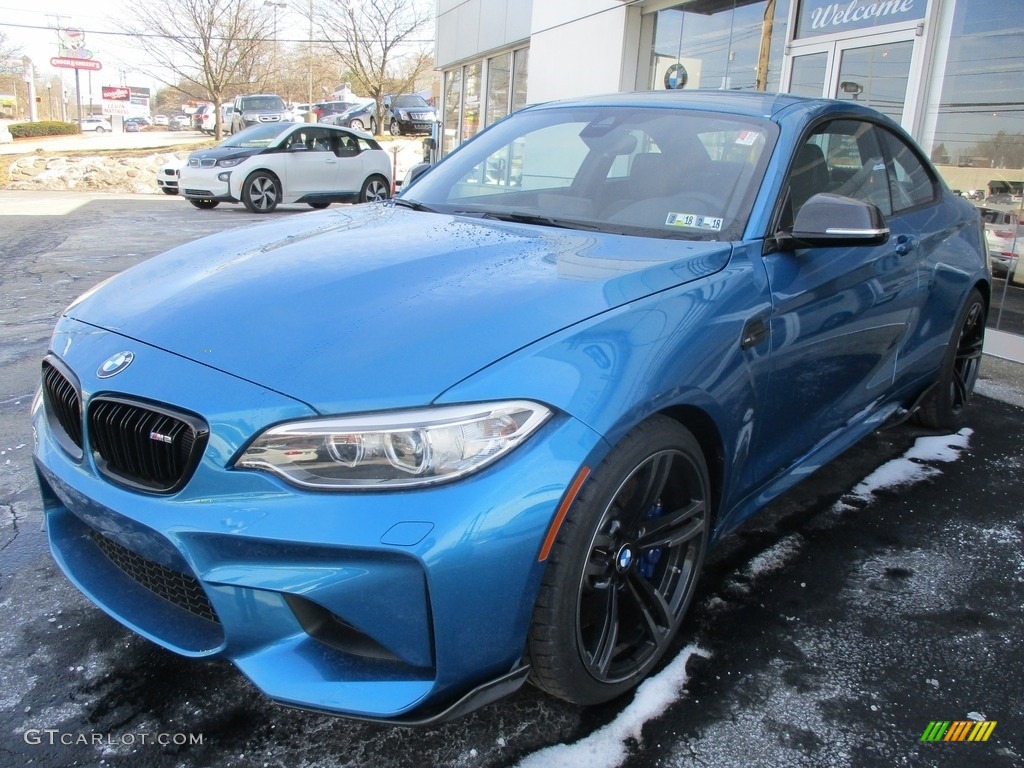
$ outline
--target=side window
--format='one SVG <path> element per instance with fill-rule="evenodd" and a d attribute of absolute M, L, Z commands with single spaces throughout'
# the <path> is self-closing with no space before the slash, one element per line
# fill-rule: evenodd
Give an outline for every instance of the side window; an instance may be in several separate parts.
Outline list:
<path fill-rule="evenodd" d="M 898 136 L 882 129 L 881 134 L 890 158 L 889 181 L 893 209 L 897 212 L 933 202 L 938 194 L 936 182 L 927 168 L 913 151 Z"/>
<path fill-rule="evenodd" d="M 359 141 L 353 136 L 347 134 L 343 134 L 338 137 L 338 154 L 343 157 L 353 157 L 359 154 L 361 150 Z"/>
<path fill-rule="evenodd" d="M 892 213 L 888 177 L 878 129 L 871 123 L 852 120 L 837 120 L 825 124 L 808 137 L 797 150 L 788 178 L 788 202 L 782 217 L 782 229 L 789 228 L 803 204 L 814 194 L 829 192 L 870 203 L 878 207 L 885 216 Z"/>

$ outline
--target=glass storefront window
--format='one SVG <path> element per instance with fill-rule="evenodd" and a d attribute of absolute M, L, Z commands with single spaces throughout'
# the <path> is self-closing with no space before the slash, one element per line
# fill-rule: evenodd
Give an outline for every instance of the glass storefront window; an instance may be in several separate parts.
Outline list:
<path fill-rule="evenodd" d="M 527 83 L 528 73 L 529 51 L 528 47 L 514 52 L 513 87 L 511 110 L 512 112 L 526 105 L 527 101 Z"/>
<path fill-rule="evenodd" d="M 509 96 L 511 69 L 511 52 L 488 59 L 486 125 L 490 125 L 504 117 L 509 113 Z"/>
<path fill-rule="evenodd" d="M 462 126 L 462 141 L 470 138 L 481 129 L 480 121 L 481 115 L 481 96 L 482 60 L 464 67 L 464 88 Z"/>
<path fill-rule="evenodd" d="M 1018 335 L 1024 335 L 1024 242 L 1017 241 L 1024 233 L 1015 223 L 1024 217 L 1021 212 L 1024 181 L 1024 107 L 1021 100 L 1024 85 L 1024 25 L 1019 0 L 955 0 L 948 37 L 944 36 L 939 61 L 945 63 L 935 74 L 924 144 L 949 186 L 974 199 L 986 220 L 986 237 L 993 260 L 994 285 L 988 327 Z"/>
<path fill-rule="evenodd" d="M 677 87 L 682 73 L 685 88 L 755 90 L 779 91 L 784 49 L 786 42 L 790 0 L 737 0 L 731 4 L 718 0 L 695 0 L 689 3 L 657 12 L 651 88 Z"/>
<path fill-rule="evenodd" d="M 444 118 L 442 144 L 442 153 L 447 154 L 459 144 L 459 129 L 462 106 L 462 68 L 445 72 L 444 109 Z"/>

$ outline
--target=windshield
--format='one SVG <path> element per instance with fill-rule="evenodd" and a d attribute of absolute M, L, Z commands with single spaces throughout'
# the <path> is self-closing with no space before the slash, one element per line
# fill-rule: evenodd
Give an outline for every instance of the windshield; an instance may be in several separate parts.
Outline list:
<path fill-rule="evenodd" d="M 420 96 L 413 94 L 397 96 L 390 106 L 394 107 L 411 108 L 420 108 L 433 109 L 427 101 Z"/>
<path fill-rule="evenodd" d="M 762 119 L 669 108 L 568 106 L 525 110 L 508 117 L 464 145 L 408 188 L 401 199 L 441 212 L 636 235 L 701 240 L 740 240 L 777 133 L 776 126 Z"/>
<path fill-rule="evenodd" d="M 260 148 L 269 146 L 281 135 L 293 127 L 293 123 L 287 122 L 274 122 L 254 125 L 230 136 L 217 146 L 221 147 Z"/>
<path fill-rule="evenodd" d="M 277 96 L 268 95 L 264 96 L 248 97 L 241 100 L 241 111 L 253 110 L 280 111 L 285 111 L 285 105 L 282 99 Z"/>

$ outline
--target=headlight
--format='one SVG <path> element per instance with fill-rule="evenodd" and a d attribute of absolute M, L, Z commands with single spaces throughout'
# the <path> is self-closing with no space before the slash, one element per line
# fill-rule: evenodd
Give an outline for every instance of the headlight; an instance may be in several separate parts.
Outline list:
<path fill-rule="evenodd" d="M 402 121 L 408 121 L 409 117 L 407 110 L 398 110 L 399 119 Z"/>
<path fill-rule="evenodd" d="M 237 157 L 235 158 L 230 158 L 222 159 L 217 161 L 217 166 L 224 167 L 234 167 L 245 161 L 249 157 Z"/>
<path fill-rule="evenodd" d="M 235 467 L 271 471 L 296 485 L 309 488 L 361 490 L 403 488 L 430 485 L 459 478 L 483 468 L 520 444 L 552 415 L 550 409 L 531 401 L 509 401 L 292 422 L 263 431 L 235 463 Z"/>

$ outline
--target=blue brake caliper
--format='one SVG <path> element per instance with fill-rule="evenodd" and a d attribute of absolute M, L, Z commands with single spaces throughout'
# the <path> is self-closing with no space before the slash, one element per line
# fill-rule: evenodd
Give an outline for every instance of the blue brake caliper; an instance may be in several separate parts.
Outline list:
<path fill-rule="evenodd" d="M 656 548 L 647 551 L 642 554 L 640 561 L 637 566 L 639 573 L 648 579 L 652 578 L 654 574 L 655 568 L 661 557 L 661 548 Z M 653 519 L 661 516 L 663 510 L 661 501 L 659 498 L 644 515 L 644 519 Z"/>

